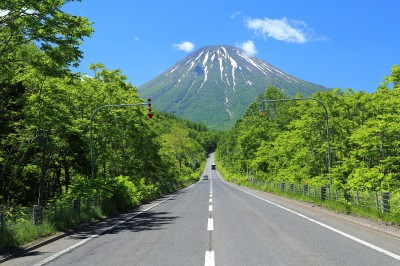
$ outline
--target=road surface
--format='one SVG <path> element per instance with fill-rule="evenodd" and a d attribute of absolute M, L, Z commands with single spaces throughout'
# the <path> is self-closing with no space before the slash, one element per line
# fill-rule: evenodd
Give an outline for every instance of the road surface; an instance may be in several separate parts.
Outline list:
<path fill-rule="evenodd" d="M 87 266 L 120 265 L 280 265 L 400 265 L 400 237 L 378 231 L 341 218 L 337 215 L 311 206 L 227 183 L 221 178 L 216 170 L 211 170 L 211 165 L 214 161 L 211 154 L 204 172 L 209 176 L 209 180 L 202 180 L 183 190 L 143 206 L 138 210 L 121 216 L 114 220 L 105 222 L 38 248 L 17 258 L 6 261 L 4 265 L 83 265 Z"/>

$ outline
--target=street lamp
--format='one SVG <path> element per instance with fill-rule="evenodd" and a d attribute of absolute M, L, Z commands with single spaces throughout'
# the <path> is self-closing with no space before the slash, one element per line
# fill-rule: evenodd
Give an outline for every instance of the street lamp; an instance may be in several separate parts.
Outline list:
<path fill-rule="evenodd" d="M 329 120 L 327 109 L 323 102 L 318 99 L 309 97 L 310 98 L 297 98 L 285 99 L 281 99 L 265 100 L 263 97 L 262 101 L 263 103 L 268 102 L 274 102 L 289 101 L 293 101 L 312 100 L 318 102 L 324 109 L 325 113 L 326 127 L 327 150 L 328 169 L 328 172 L 330 175 L 331 171 L 331 153 L 330 148 L 329 129 L 329 124 L 328 120 Z M 331 187 L 332 187 L 332 180 L 330 176 L 329 178 L 329 182 Z M 265 112 L 265 110 L 262 111 Z M 263 107 L 264 109 L 264 104 Z"/>
<path fill-rule="evenodd" d="M 148 115 L 149 118 L 152 118 L 153 114 L 151 108 L 151 100 L 149 97 L 148 102 L 144 103 L 134 104 L 119 104 L 105 105 L 101 106 L 94 110 L 91 116 L 90 121 L 90 142 L 91 162 L 91 174 L 92 180 L 94 177 L 94 170 L 95 166 L 94 159 L 93 142 L 92 127 L 92 121 L 94 116 L 99 110 L 104 108 L 119 107 L 139 106 L 143 106 L 148 105 L 149 110 Z"/>

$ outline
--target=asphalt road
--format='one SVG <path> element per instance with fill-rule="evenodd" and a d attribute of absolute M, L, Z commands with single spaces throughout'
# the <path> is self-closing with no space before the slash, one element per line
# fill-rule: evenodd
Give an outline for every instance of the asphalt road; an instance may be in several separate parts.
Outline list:
<path fill-rule="evenodd" d="M 210 168 L 213 159 L 212 155 L 208 161 L 205 172 L 211 179 L 199 182 L 179 192 L 143 206 L 140 210 L 130 213 L 53 242 L 14 259 L 4 262 L 4 265 L 162 265 L 327 265 L 400 265 L 400 238 L 344 219 L 339 216 L 312 206 L 281 198 L 257 191 L 232 185 L 222 180 L 217 171 Z"/>

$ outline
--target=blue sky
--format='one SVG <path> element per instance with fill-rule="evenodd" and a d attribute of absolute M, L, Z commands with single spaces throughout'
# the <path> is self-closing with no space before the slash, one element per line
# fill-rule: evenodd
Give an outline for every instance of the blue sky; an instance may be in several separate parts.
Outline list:
<path fill-rule="evenodd" d="M 153 0 L 140 1 L 132 0 L 84 0 L 80 2 L 71 2 L 63 10 L 76 15 L 87 17 L 93 24 L 95 31 L 91 39 L 86 39 L 81 48 L 84 52 L 84 57 L 78 70 L 89 74 L 88 65 L 92 63 L 104 63 L 108 69 L 120 68 L 134 86 L 140 86 L 163 72 L 190 53 L 199 48 L 210 45 L 230 45 L 244 48 L 249 53 L 296 77 L 331 88 L 351 88 L 357 91 L 363 90 L 369 92 L 375 91 L 384 76 L 389 75 L 392 66 L 400 63 L 400 21 L 398 16 L 400 8 L 400 0 L 337 0 L 333 1 L 315 0 L 279 0 L 275 1 L 261 0 L 236 1 L 232 0 L 175 1 Z"/>

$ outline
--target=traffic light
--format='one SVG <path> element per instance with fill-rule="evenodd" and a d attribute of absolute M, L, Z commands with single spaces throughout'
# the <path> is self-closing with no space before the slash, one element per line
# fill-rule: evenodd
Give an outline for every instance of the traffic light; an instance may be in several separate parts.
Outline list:
<path fill-rule="evenodd" d="M 152 113 L 151 102 L 151 98 L 148 98 L 148 117 L 151 119 L 152 118 L 154 114 Z"/>

